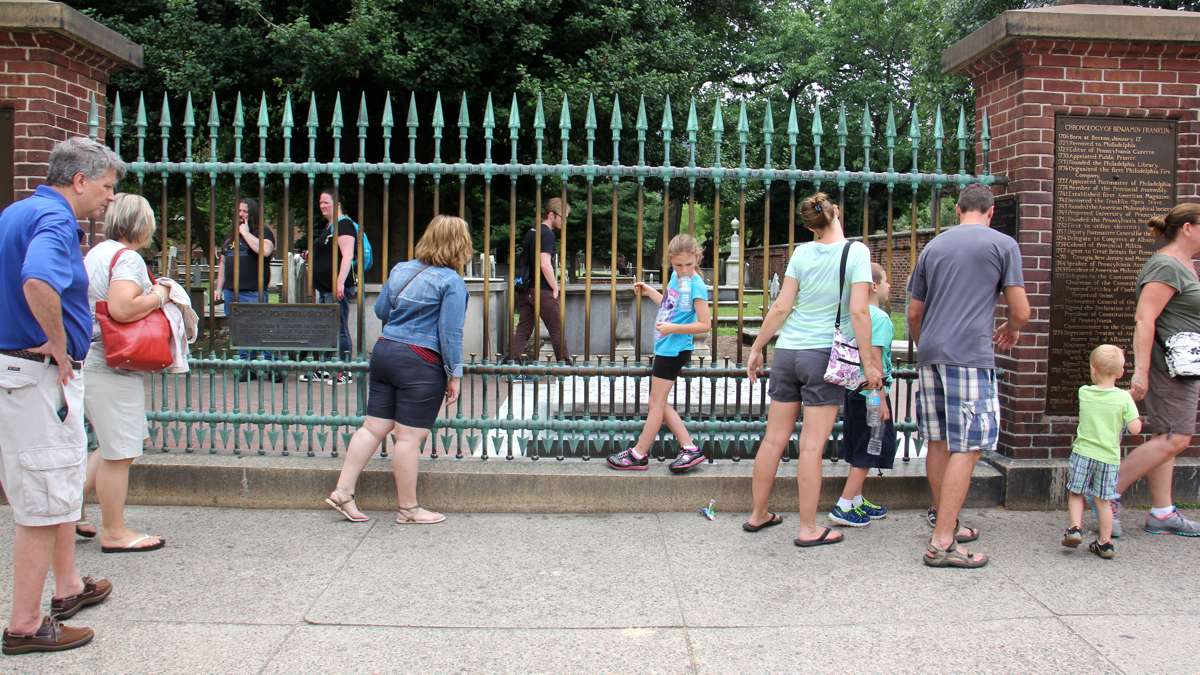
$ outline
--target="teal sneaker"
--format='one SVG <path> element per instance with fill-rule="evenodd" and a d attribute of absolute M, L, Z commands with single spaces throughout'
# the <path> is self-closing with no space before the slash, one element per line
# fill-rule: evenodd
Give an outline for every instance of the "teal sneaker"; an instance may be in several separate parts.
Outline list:
<path fill-rule="evenodd" d="M 889 509 L 883 506 L 875 504 L 863 497 L 862 503 L 856 508 L 872 520 L 876 520 L 886 518 L 889 513 Z"/>
<path fill-rule="evenodd" d="M 835 505 L 828 514 L 828 518 L 834 523 L 850 527 L 863 527 L 870 524 L 871 518 L 859 508 L 855 507 L 848 510 L 844 510 Z"/>

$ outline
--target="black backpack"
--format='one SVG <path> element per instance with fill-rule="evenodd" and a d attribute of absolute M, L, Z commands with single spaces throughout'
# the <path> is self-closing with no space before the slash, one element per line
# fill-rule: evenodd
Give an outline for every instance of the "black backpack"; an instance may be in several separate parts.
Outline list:
<path fill-rule="evenodd" d="M 524 292 L 532 288 L 534 281 L 534 272 L 524 241 L 525 237 L 523 236 L 518 248 L 515 260 L 514 275 L 514 289 L 519 292 Z M 533 228 L 529 228 L 529 232 L 534 232 Z"/>

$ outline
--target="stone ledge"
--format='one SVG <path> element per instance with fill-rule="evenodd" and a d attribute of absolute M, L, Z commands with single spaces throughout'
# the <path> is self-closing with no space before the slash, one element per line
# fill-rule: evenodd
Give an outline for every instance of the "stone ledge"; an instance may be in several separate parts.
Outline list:
<path fill-rule="evenodd" d="M 112 58 L 124 66 L 139 69 L 143 66 L 143 48 L 122 35 L 63 3 L 43 0 L 0 0 L 0 29 L 15 31 L 33 31 L 44 30 L 58 33 Z"/>
<path fill-rule="evenodd" d="M 1114 5 L 1110 6 L 1077 4 L 1005 12 L 945 50 L 940 58 L 943 73 L 960 72 L 986 54 L 1017 39 L 1030 38 L 1135 42 L 1200 43 L 1200 13 Z"/>
<path fill-rule="evenodd" d="M 1043 510 L 1065 508 L 1067 459 L 1029 459 L 1015 460 L 996 453 L 985 457 L 986 461 L 1002 474 L 1005 508 L 1017 510 Z M 1176 502 L 1187 503 L 1200 502 L 1200 458 L 1182 457 L 1176 459 L 1173 491 Z M 1150 500 L 1145 481 L 1139 481 L 1122 496 L 1125 504 L 1139 505 L 1148 504 Z"/>
<path fill-rule="evenodd" d="M 654 462 L 647 473 L 617 473 L 607 468 L 602 461 L 460 460 L 421 460 L 418 488 L 424 506 L 449 512 L 592 513 L 693 511 L 715 498 L 718 511 L 749 511 L 752 463 L 723 461 L 682 476 L 670 475 L 665 463 Z M 152 505 L 320 509 L 340 470 L 341 458 L 278 457 L 153 454 L 138 459 L 132 466 L 129 503 Z M 922 459 L 901 463 L 885 477 L 869 476 L 867 490 L 873 499 L 896 509 L 925 508 L 928 504 L 928 488 Z M 362 508 L 386 510 L 394 508 L 394 488 L 389 465 L 376 457 L 364 472 L 357 491 Z M 975 472 L 968 507 L 988 507 L 1002 504 L 1002 473 L 981 461 Z M 773 507 L 785 512 L 796 509 L 795 462 L 782 464 L 773 494 Z M 839 494 L 848 467 L 844 463 L 825 463 L 821 503 L 826 508 Z"/>

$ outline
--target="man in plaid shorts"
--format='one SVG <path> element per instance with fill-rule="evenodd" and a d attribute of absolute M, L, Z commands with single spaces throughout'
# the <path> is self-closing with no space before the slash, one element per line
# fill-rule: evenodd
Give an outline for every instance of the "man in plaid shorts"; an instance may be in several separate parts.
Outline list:
<path fill-rule="evenodd" d="M 933 501 L 927 517 L 934 530 L 923 561 L 933 567 L 983 567 L 988 558 L 957 545 L 978 538 L 977 529 L 959 526 L 958 515 L 966 497 L 974 467 L 982 451 L 994 450 L 999 436 L 999 407 L 996 390 L 994 347 L 1005 351 L 1014 345 L 1031 312 L 1024 290 L 1020 251 L 1016 240 L 990 228 L 994 198 L 988 186 L 973 184 L 962 189 L 956 207 L 959 224 L 941 233 L 924 247 L 907 285 L 910 298 L 907 314 L 909 333 L 918 345 L 919 388 L 916 409 L 919 432 L 927 444 L 926 465 Z M 1007 321 L 993 331 L 996 300 L 1003 293 L 1007 306 Z"/>

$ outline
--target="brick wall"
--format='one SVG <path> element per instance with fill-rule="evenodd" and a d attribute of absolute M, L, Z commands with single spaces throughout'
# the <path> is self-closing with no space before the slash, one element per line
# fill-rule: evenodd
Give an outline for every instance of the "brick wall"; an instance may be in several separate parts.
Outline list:
<path fill-rule="evenodd" d="M 1034 315 L 1017 348 L 997 361 L 1007 373 L 999 391 L 1003 412 L 1000 452 L 1016 458 L 1066 457 L 1075 427 L 1074 418 L 1045 415 L 1052 235 L 1052 203 L 1055 114 L 1171 119 L 1178 121 L 1177 193 L 1179 201 L 1200 201 L 1200 45 L 1020 39 L 979 59 L 967 71 L 975 86 L 977 119 L 988 114 L 992 133 L 991 172 L 1009 177 L 1007 193 L 1020 195 L 1020 237 L 1026 283 Z M 1188 454 L 1200 455 L 1195 447 Z"/>
<path fill-rule="evenodd" d="M 50 32 L 2 30 L 0 34 L 0 105 L 14 110 L 14 195 L 17 200 L 26 196 L 44 181 L 50 152 L 56 142 L 73 135 L 88 135 L 89 95 L 95 95 L 99 107 L 102 138 L 107 106 L 105 96 L 110 74 L 122 66 L 117 61 L 62 35 Z"/>
<path fill-rule="evenodd" d="M 894 234 L 892 242 L 892 268 L 890 276 L 892 287 L 890 296 L 893 308 L 904 308 L 906 300 L 905 290 L 911 269 L 910 240 L 909 232 Z M 869 236 L 867 244 L 870 249 L 872 262 L 877 262 L 887 268 L 887 258 L 888 242 L 886 234 L 881 233 Z M 786 244 L 771 246 L 770 272 L 779 274 L 781 281 L 784 274 L 790 253 Z M 746 249 L 745 256 L 749 269 L 749 278 L 752 284 L 759 285 L 761 279 L 762 247 Z M 933 229 L 918 229 L 917 254 L 934 235 Z"/>

